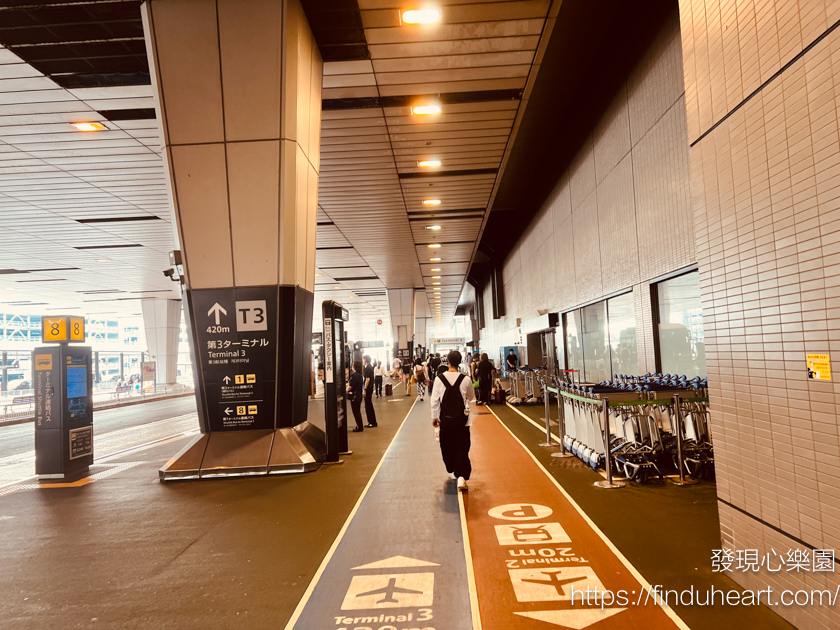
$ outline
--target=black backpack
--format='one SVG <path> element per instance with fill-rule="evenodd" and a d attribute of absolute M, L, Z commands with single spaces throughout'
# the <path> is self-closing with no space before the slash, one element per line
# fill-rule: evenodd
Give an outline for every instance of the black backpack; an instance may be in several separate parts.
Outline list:
<path fill-rule="evenodd" d="M 465 413 L 464 399 L 460 390 L 460 385 L 465 377 L 465 374 L 460 374 L 453 385 L 445 376 L 440 377 L 445 387 L 445 391 L 441 401 L 441 408 L 440 415 L 441 419 L 460 426 L 465 426 L 468 419 L 468 417 Z"/>

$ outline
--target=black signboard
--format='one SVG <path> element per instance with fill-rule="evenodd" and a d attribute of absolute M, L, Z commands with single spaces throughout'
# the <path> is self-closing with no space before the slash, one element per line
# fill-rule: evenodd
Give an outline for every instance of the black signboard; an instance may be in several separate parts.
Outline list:
<path fill-rule="evenodd" d="M 69 459 L 73 460 L 88 455 L 92 455 L 93 451 L 93 426 L 89 426 L 80 428 L 69 430 Z"/>
<path fill-rule="evenodd" d="M 194 290 L 190 292 L 192 317 L 197 345 L 195 354 L 202 376 L 201 381 L 207 403 L 206 411 L 211 431 L 251 429 L 273 429 L 275 425 L 275 406 L 277 371 L 278 287 L 244 287 L 246 288 Z"/>
<path fill-rule="evenodd" d="M 336 462 L 340 453 L 349 453 L 347 429 L 346 382 L 346 371 L 344 345 L 344 318 L 348 312 L 335 302 L 325 301 L 322 306 L 324 334 L 325 390 L 325 420 L 327 440 L 327 448 L 326 461 Z"/>

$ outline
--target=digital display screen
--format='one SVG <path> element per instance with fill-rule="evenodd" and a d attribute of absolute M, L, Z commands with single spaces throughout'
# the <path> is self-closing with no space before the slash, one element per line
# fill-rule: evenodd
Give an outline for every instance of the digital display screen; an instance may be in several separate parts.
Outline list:
<path fill-rule="evenodd" d="M 87 396 L 87 371 L 85 366 L 67 366 L 67 399 L 83 397 Z"/>

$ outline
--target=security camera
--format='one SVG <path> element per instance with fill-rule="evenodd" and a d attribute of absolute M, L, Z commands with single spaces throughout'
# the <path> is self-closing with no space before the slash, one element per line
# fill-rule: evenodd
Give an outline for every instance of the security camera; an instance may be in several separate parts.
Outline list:
<path fill-rule="evenodd" d="M 163 274 L 167 277 L 174 282 L 178 282 L 180 278 L 176 275 L 176 271 L 174 268 L 170 268 L 163 271 Z"/>

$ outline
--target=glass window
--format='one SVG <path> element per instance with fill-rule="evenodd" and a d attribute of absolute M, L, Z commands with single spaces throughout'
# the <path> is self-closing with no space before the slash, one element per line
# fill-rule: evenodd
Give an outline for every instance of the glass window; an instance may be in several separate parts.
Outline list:
<path fill-rule="evenodd" d="M 639 369 L 636 335 L 636 323 L 633 293 L 631 292 L 610 299 L 607 304 L 609 328 L 609 340 L 611 352 L 612 364 L 611 374 L 638 375 Z"/>
<path fill-rule="evenodd" d="M 663 373 L 684 375 L 690 378 L 694 376 L 706 377 L 706 361 L 699 279 L 699 272 L 695 271 L 658 283 L 656 290 L 659 314 L 659 344 L 661 369 Z"/>
<path fill-rule="evenodd" d="M 581 309 L 582 336 L 583 344 L 584 370 L 584 377 L 587 382 L 598 382 L 606 379 L 611 376 L 610 351 L 607 339 L 606 301 L 603 301 Z"/>
<path fill-rule="evenodd" d="M 566 348 L 566 369 L 579 371 L 579 374 L 570 374 L 571 380 L 576 382 L 583 379 L 583 357 L 582 342 L 580 334 L 581 328 L 580 313 L 579 309 L 571 312 L 564 314 L 564 319 L 566 334 L 565 346 Z"/>

